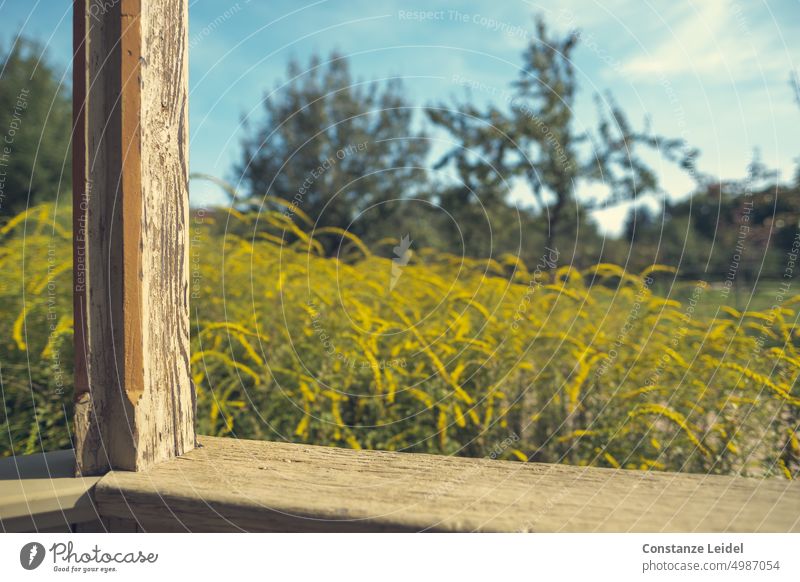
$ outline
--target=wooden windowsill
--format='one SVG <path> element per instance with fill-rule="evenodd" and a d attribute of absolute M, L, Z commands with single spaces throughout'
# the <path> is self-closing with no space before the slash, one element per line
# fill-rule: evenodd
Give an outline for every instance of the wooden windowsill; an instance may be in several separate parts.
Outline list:
<path fill-rule="evenodd" d="M 64 451 L 0 460 L 0 524 L 2 531 L 43 531 L 102 519 L 125 531 L 671 531 L 764 531 L 777 532 L 800 531 L 800 483 L 774 479 L 767 480 L 670 473 L 655 473 L 372 451 L 358 451 L 294 444 L 201 437 L 201 448 L 144 472 L 113 472 L 103 477 L 73 478 L 74 452 Z"/>
<path fill-rule="evenodd" d="M 137 521 L 139 531 L 615 531 L 708 531 L 777 532 L 800 531 L 800 482 L 670 473 L 657 473 L 370 451 L 358 451 L 293 444 L 201 437 L 201 447 L 142 473 L 113 472 L 105 476 L 95 487 L 94 497 L 102 517 Z"/>

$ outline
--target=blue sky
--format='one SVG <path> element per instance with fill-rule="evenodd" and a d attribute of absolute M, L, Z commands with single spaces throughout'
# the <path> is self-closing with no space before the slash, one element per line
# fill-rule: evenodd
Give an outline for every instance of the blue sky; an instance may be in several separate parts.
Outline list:
<path fill-rule="evenodd" d="M 490 99 L 517 75 L 521 52 L 534 33 L 532 14 L 543 13 L 557 31 L 579 26 L 584 36 L 575 58 L 582 89 L 577 107 L 579 122 L 589 128 L 596 122 L 592 93 L 610 90 L 637 126 L 648 115 L 656 132 L 685 139 L 701 149 L 700 170 L 725 178 L 741 177 L 757 146 L 766 164 L 779 168 L 788 179 L 800 154 L 800 111 L 789 86 L 790 71 L 800 70 L 800 4 L 799 0 L 761 1 L 702 0 L 684 2 L 563 0 L 548 3 L 523 0 L 439 2 L 388 0 L 320 0 L 316 1 L 190 0 L 190 158 L 192 170 L 235 180 L 231 167 L 238 157 L 242 116 L 259 116 L 263 96 L 282 76 L 291 55 L 304 61 L 312 53 L 338 49 L 351 58 L 353 73 L 366 80 L 402 76 L 409 96 L 419 105 L 465 94 L 453 77 L 471 79 L 485 88 L 474 92 L 477 99 Z M 71 52 L 71 2 L 67 0 L 0 0 L 0 40 L 6 45 L 20 31 L 45 43 L 50 60 L 66 72 Z M 693 182 L 666 163 L 660 170 L 662 184 L 673 198 L 686 196 Z M 193 204 L 219 203 L 225 199 L 209 184 L 192 183 Z M 595 214 L 608 233 L 617 231 L 626 207 Z M 530 202 L 526 189 L 520 186 L 512 194 L 522 204 Z M 438 11 L 434 18 L 420 20 L 414 11 Z M 583 196 L 603 192 L 600 185 L 582 191 Z"/>

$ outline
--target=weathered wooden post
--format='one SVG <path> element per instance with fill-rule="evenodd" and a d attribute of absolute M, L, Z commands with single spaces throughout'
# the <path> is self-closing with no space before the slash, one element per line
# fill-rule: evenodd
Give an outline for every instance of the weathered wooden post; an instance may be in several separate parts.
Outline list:
<path fill-rule="evenodd" d="M 74 281 L 76 392 L 75 438 L 78 473 L 97 474 L 113 469 L 137 471 L 190 450 L 195 443 L 193 390 L 189 372 L 188 203 L 188 0 L 74 0 L 74 138 L 73 143 Z"/>

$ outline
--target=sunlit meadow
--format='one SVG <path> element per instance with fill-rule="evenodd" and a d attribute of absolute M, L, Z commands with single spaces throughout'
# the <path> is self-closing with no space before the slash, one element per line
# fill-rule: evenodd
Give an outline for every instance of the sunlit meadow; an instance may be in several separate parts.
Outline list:
<path fill-rule="evenodd" d="M 259 216 L 217 209 L 194 211 L 191 222 L 190 279 L 192 330 L 192 373 L 198 396 L 198 425 L 201 433 L 356 448 L 422 452 L 624 468 L 793 477 L 800 467 L 797 431 L 800 402 L 796 386 L 800 367 L 796 321 L 800 296 L 781 295 L 767 312 L 740 312 L 713 302 L 718 290 L 698 280 L 682 303 L 656 294 L 676 276 L 671 268 L 655 266 L 636 274 L 606 263 L 581 271 L 569 267 L 555 249 L 546 251 L 538 265 L 526 265 L 510 254 L 484 260 L 414 250 L 411 241 L 387 239 L 369 249 L 354 236 L 335 229 L 314 229 L 301 211 L 275 199 Z M 47 205 L 32 208 L 1 229 L 2 301 L 11 318 L 2 319 L 3 455 L 68 447 L 72 364 L 71 217 L 67 209 Z M 321 243 L 328 237 L 344 242 L 337 257 L 325 257 Z"/>

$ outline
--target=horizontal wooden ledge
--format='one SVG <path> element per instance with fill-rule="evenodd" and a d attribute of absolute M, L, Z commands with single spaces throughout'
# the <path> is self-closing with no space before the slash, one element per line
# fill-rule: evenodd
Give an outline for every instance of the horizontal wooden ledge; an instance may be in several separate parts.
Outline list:
<path fill-rule="evenodd" d="M 100 477 L 74 477 L 75 467 L 74 450 L 66 450 L 0 459 L 0 532 L 44 531 L 54 529 L 67 530 L 70 525 L 97 520 L 97 512 L 89 495 Z"/>
<path fill-rule="evenodd" d="M 139 531 L 528 531 L 550 532 L 565 531 L 779 532 L 800 531 L 800 484 L 794 482 L 707 475 L 644 472 L 373 451 L 359 451 L 295 444 L 201 437 L 201 448 L 141 473 L 111 472 L 95 488 L 94 496 L 102 516 L 137 521 Z"/>

